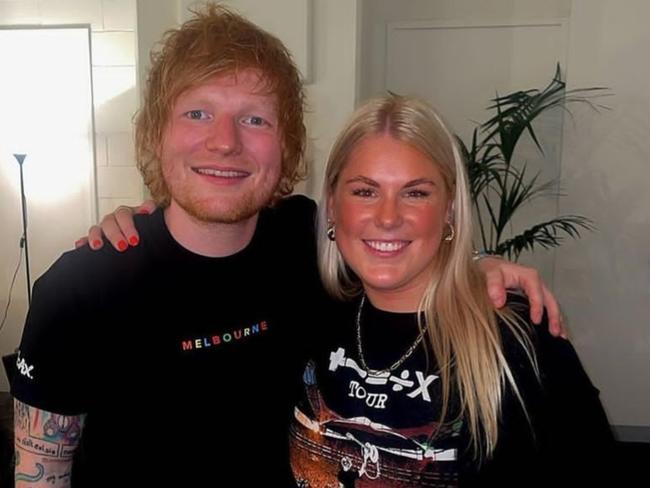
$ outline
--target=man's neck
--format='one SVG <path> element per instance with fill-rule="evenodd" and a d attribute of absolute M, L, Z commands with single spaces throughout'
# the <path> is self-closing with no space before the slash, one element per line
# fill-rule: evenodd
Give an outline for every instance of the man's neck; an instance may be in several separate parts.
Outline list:
<path fill-rule="evenodd" d="M 258 213 L 248 219 L 234 223 L 214 223 L 201 221 L 190 215 L 177 204 L 173 200 L 169 207 L 165 209 L 164 214 L 166 224 L 173 238 L 183 247 L 194 253 L 209 257 L 224 257 L 232 255 L 242 250 L 250 243 L 256 228 Z"/>

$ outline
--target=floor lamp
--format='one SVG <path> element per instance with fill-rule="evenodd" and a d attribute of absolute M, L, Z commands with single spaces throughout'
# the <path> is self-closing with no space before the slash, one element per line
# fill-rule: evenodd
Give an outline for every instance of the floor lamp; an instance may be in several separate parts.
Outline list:
<path fill-rule="evenodd" d="M 26 197 L 24 187 L 24 183 L 23 164 L 27 154 L 13 154 L 19 165 L 20 173 L 20 182 L 21 204 L 22 215 L 23 233 L 20 240 L 20 247 L 24 249 L 25 254 L 27 290 L 28 298 L 28 305 L 31 305 L 31 280 L 29 262 L 29 254 L 27 228 L 27 214 Z M 17 370 L 16 363 L 17 357 L 17 353 L 13 353 L 2 357 L 2 362 L 8 379 L 10 383 Z"/>
<path fill-rule="evenodd" d="M 28 238 L 27 231 L 27 216 L 26 197 L 24 187 L 24 183 L 23 164 L 27 154 L 13 154 L 19 165 L 20 171 L 20 182 L 21 202 L 23 233 L 20 242 L 20 247 L 24 249 L 25 253 L 26 273 L 27 290 L 28 298 L 28 305 L 31 305 L 31 282 L 29 258 Z"/>

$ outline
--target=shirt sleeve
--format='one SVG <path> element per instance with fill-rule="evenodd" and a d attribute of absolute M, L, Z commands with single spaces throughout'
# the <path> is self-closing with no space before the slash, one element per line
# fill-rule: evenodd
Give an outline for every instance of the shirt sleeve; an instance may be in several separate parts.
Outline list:
<path fill-rule="evenodd" d="M 63 255 L 34 285 L 31 306 L 29 310 L 18 352 L 17 371 L 11 381 L 12 394 L 19 400 L 35 408 L 66 415 L 75 415 L 87 412 L 88 373 L 89 369 L 87 348 L 89 344 L 86 339 L 87 329 L 93 326 L 87 321 L 89 305 L 89 286 L 84 281 L 84 265 L 79 253 L 75 251 Z"/>
<path fill-rule="evenodd" d="M 614 440 L 607 416 L 599 397 L 599 391 L 592 383 L 581 363 L 575 350 L 569 341 L 553 337 L 546 331 L 538 331 L 538 355 L 542 385 L 547 407 L 544 420 L 545 438 L 546 443 L 545 456 L 550 463 L 564 464 L 564 470 L 571 480 L 584 483 L 588 480 L 603 482 L 613 475 L 615 461 Z"/>
<path fill-rule="evenodd" d="M 615 462 L 614 439 L 608 419 L 599 396 L 599 390 L 594 386 L 571 343 L 565 339 L 554 337 L 549 333 L 546 315 L 540 325 L 528 324 L 535 350 L 539 371 L 540 396 L 530 395 L 538 405 L 528 405 L 534 417 L 536 439 L 548 479 L 557 479 L 559 475 L 570 487 L 574 483 L 586 486 L 591 480 L 597 484 L 611 478 Z M 518 310 L 520 317 L 528 319 L 527 302 L 524 310 Z M 532 385 L 525 385 L 524 391 L 531 391 Z"/>

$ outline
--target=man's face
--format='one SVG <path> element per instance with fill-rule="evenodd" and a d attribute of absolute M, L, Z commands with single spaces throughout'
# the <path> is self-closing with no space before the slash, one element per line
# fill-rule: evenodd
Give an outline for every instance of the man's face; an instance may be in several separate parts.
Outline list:
<path fill-rule="evenodd" d="M 160 156 L 164 178 L 171 194 L 171 205 L 178 205 L 192 217 L 205 222 L 234 223 L 253 217 L 269 202 L 278 183 L 281 173 L 282 146 L 278 120 L 276 95 L 260 94 L 258 71 L 244 70 L 237 75 L 227 74 L 216 76 L 200 86 L 188 89 L 180 95 L 174 104 L 164 132 Z"/>

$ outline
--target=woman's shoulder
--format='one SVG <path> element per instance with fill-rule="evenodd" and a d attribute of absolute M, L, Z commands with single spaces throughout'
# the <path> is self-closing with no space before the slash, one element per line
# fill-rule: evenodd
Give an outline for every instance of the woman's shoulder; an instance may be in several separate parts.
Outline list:
<path fill-rule="evenodd" d="M 569 340 L 552 336 L 549 331 L 546 315 L 540 324 L 532 324 L 528 317 L 529 305 L 525 295 L 513 294 L 508 297 L 508 306 L 517 317 L 530 340 L 535 368 L 531 368 L 531 360 L 527 364 L 522 361 L 516 362 L 512 358 L 522 358 L 521 352 L 508 351 L 505 344 L 512 332 L 504 331 L 504 350 L 521 394 L 534 425 L 542 456 L 554 465 L 556 472 L 565 472 L 575 476 L 582 476 L 594 466 L 600 464 L 608 470 L 612 459 L 607 459 L 613 445 L 613 439 L 606 415 L 599 398 L 599 391 L 593 384 L 583 366 L 575 349 Z M 502 330 L 509 328 L 502 325 Z M 520 345 L 519 351 L 524 351 Z"/>
<path fill-rule="evenodd" d="M 507 305 L 519 327 L 514 328 L 507 325 L 503 319 L 499 319 L 503 346 L 506 357 L 521 359 L 530 352 L 537 366 L 541 381 L 546 384 L 573 385 L 580 385 L 588 390 L 596 390 L 591 383 L 573 346 L 569 340 L 553 336 L 550 332 L 546 312 L 539 324 L 533 324 L 529 317 L 530 305 L 527 298 L 524 294 L 515 292 L 508 292 Z M 524 336 L 524 345 L 521 340 L 523 332 Z M 530 350 L 526 352 L 526 345 Z"/>
<path fill-rule="evenodd" d="M 531 341 L 537 352 L 543 353 L 548 352 L 555 354 L 576 354 L 571 344 L 568 340 L 558 337 L 553 336 L 550 331 L 547 313 L 544 311 L 540 324 L 534 324 L 530 318 L 530 304 L 526 295 L 521 292 L 509 290 L 507 295 L 506 306 L 507 313 L 512 317 L 519 327 L 517 329 L 522 330 Z M 513 335 L 513 328 L 508 326 L 503 318 L 499 318 L 500 326 L 502 335 L 509 336 Z"/>
<path fill-rule="evenodd" d="M 501 334 L 506 338 L 520 336 L 516 332 L 524 333 L 527 338 L 532 341 L 534 348 L 546 347 L 550 347 L 554 344 L 568 343 L 565 339 L 557 338 L 551 335 L 546 311 L 545 309 L 540 324 L 534 324 L 530 318 L 530 304 L 527 296 L 522 292 L 515 290 L 508 290 L 506 304 L 500 315 L 498 320 Z M 513 322 L 516 327 L 512 326 Z"/>

